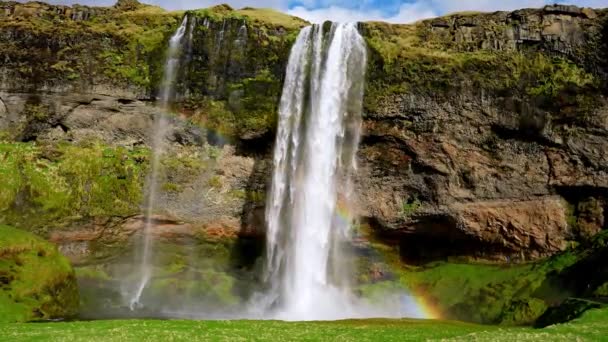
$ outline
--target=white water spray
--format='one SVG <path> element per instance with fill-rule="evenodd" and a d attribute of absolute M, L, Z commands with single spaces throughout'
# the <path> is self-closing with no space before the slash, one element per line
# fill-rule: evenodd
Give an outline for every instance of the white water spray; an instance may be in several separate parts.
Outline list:
<path fill-rule="evenodd" d="M 158 180 L 160 163 L 160 159 L 165 150 L 164 141 L 168 133 L 169 122 L 163 112 L 156 119 L 153 135 L 152 147 L 151 170 L 149 181 L 149 185 L 146 203 L 145 218 L 145 223 L 143 235 L 143 251 L 141 257 L 141 263 L 139 273 L 139 281 L 133 293 L 129 303 L 132 311 L 141 306 L 141 297 L 152 275 L 152 269 L 150 262 L 152 251 L 152 230 L 154 225 L 153 212 L 155 208 L 155 203 L 158 190 Z M 164 113 L 169 110 L 169 105 L 172 95 L 179 65 L 180 50 L 182 46 L 182 40 L 187 30 L 187 25 L 188 19 L 186 15 L 183 20 L 180 26 L 170 39 L 168 52 L 160 93 L 160 104 Z"/>
<path fill-rule="evenodd" d="M 355 296 L 349 286 L 349 270 L 341 247 L 349 240 L 350 218 L 338 215 L 338 207 L 347 208 L 351 200 L 350 175 L 356 170 L 355 155 L 359 141 L 366 60 L 366 45 L 354 24 L 333 24 L 329 32 L 323 32 L 323 27 L 317 25 L 305 28 L 300 33 L 290 55 L 279 113 L 279 122 L 274 157 L 273 181 L 266 211 L 267 227 L 267 262 L 266 279 L 271 287 L 264 299 L 274 318 L 289 320 L 324 320 L 392 315 L 376 311 Z"/>

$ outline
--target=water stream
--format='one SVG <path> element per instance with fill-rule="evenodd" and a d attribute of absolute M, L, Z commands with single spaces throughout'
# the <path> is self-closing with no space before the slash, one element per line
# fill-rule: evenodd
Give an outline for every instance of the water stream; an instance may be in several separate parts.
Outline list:
<path fill-rule="evenodd" d="M 145 224 L 143 233 L 141 259 L 140 267 L 138 276 L 139 280 L 129 302 L 131 310 L 135 309 L 142 306 L 141 299 L 143 293 L 152 275 L 152 270 L 151 259 L 153 246 L 152 236 L 154 225 L 154 219 L 153 215 L 158 191 L 158 183 L 160 164 L 160 160 L 165 150 L 165 139 L 168 133 L 169 125 L 166 114 L 169 110 L 169 106 L 171 99 L 174 94 L 174 85 L 179 67 L 179 59 L 183 44 L 183 38 L 187 30 L 188 17 L 186 15 L 181 24 L 169 41 L 169 45 L 160 92 L 160 105 L 162 112 L 156 118 L 153 132 L 151 164 L 151 170 L 148 181 L 147 197 L 145 204 Z"/>

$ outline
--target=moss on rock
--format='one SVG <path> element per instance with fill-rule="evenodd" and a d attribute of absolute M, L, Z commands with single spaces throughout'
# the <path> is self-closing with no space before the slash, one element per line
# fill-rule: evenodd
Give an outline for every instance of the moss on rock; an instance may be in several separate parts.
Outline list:
<path fill-rule="evenodd" d="M 538 328 L 543 328 L 554 324 L 558 324 L 568 322 L 580 317 L 585 312 L 592 309 L 597 309 L 602 307 L 600 303 L 580 299 L 570 298 L 560 305 L 556 307 L 551 308 L 542 314 L 534 324 Z"/>
<path fill-rule="evenodd" d="M 24 229 L 31 231 L 61 226 L 80 219 L 94 217 L 128 216 L 138 213 L 143 193 L 142 189 L 147 167 L 148 151 L 144 149 L 134 149 L 130 150 L 120 147 L 109 147 L 98 144 L 87 146 L 61 145 L 38 145 L 31 143 L 0 143 L 0 186 L 0 221 Z"/>
<path fill-rule="evenodd" d="M 477 323 L 511 325 L 533 324 L 549 307 L 556 306 L 573 296 L 594 299 L 601 296 L 604 284 L 608 281 L 608 273 L 603 261 L 608 250 L 608 232 L 599 233 L 591 242 L 567 250 L 550 258 L 532 263 L 515 263 L 507 265 L 473 263 L 437 262 L 418 267 L 403 265 L 397 251 L 373 241 L 373 246 L 383 253 L 385 259 L 397 275 L 398 280 L 393 287 L 398 283 L 416 296 L 423 298 L 440 312 L 442 318 L 470 321 Z M 381 290 L 386 284 L 380 287 L 372 286 L 368 289 Z"/>
<path fill-rule="evenodd" d="M 363 31 L 370 50 L 370 54 L 364 106 L 368 113 L 381 113 L 383 100 L 395 95 L 420 94 L 451 101 L 455 98 L 455 94 L 472 93 L 491 98 L 512 98 L 543 110 L 554 112 L 559 120 L 582 123 L 589 119 L 588 115 L 599 102 L 606 81 L 571 55 L 555 53 L 551 54 L 541 49 L 491 49 L 478 46 L 468 48 L 442 42 L 439 33 L 429 29 L 429 23 L 422 22 L 410 25 L 392 25 L 384 23 L 363 23 Z"/>
<path fill-rule="evenodd" d="M 75 274 L 67 259 L 60 254 L 55 246 L 26 232 L 6 226 L 0 225 L 0 322 L 19 322 L 65 318 L 71 317 L 77 314 L 79 298 Z"/>

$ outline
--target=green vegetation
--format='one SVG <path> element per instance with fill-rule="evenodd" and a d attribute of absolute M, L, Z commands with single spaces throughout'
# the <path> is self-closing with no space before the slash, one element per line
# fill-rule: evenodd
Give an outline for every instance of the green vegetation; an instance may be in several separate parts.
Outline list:
<path fill-rule="evenodd" d="M 243 190 L 233 190 L 229 193 L 232 197 L 245 200 L 249 203 L 259 204 L 261 205 L 265 203 L 266 199 L 266 191 L 261 191 L 249 190 L 251 191 Z"/>
<path fill-rule="evenodd" d="M 273 130 L 276 124 L 277 109 L 280 96 L 285 65 L 292 44 L 300 28 L 306 24 L 302 20 L 270 10 L 246 8 L 241 10 L 235 10 L 225 5 L 220 5 L 211 8 L 187 12 L 198 19 L 199 24 L 193 36 L 193 54 L 206 57 L 191 60 L 186 68 L 188 72 L 184 74 L 180 92 L 186 92 L 190 95 L 179 105 L 192 121 L 205 127 L 223 139 L 250 139 L 260 137 Z"/>
<path fill-rule="evenodd" d="M 0 322 L 19 322 L 71 317 L 77 313 L 78 307 L 78 290 L 74 273 L 67 259 L 60 254 L 55 246 L 29 233 L 6 226 L 0 224 Z"/>
<path fill-rule="evenodd" d="M 442 317 L 488 324 L 516 325 L 531 324 L 551 305 L 558 303 L 572 296 L 601 296 L 605 276 L 601 278 L 601 257 L 608 247 L 606 238 L 607 233 L 597 235 L 591 242 L 569 250 L 546 260 L 533 263 L 499 265 L 471 263 L 438 262 L 419 267 L 402 266 L 398 256 L 388 247 L 378 246 L 398 271 L 399 283 L 440 310 Z M 587 272 L 590 267 L 598 271 L 594 278 Z"/>
<path fill-rule="evenodd" d="M 0 221 L 29 230 L 62 226 L 62 221 L 71 221 L 86 217 L 127 216 L 139 212 L 139 205 L 142 200 L 142 188 L 147 167 L 148 151 L 144 149 L 127 150 L 121 147 L 108 147 L 98 144 L 87 146 L 61 145 L 38 145 L 31 143 L 1 143 L 0 148 L 0 188 Z"/>
<path fill-rule="evenodd" d="M 421 201 L 416 197 L 414 197 L 407 200 L 403 201 L 402 206 L 401 215 L 406 218 L 409 217 L 415 213 L 422 205 Z"/>
<path fill-rule="evenodd" d="M 328 340 L 351 341 L 419 341 L 423 340 L 462 341 L 536 341 L 540 340 L 563 341 L 577 340 L 584 341 L 597 341 L 605 339 L 605 332 L 608 328 L 608 309 L 588 311 L 581 318 L 572 322 L 543 329 L 519 328 L 500 328 L 474 325 L 454 322 L 410 320 L 355 320 L 331 322 L 300 322 L 254 321 L 216 321 L 150 320 L 104 321 L 33 324 L 9 324 L 0 325 L 0 334 L 10 337 L 12 342 L 51 339 L 55 341 L 86 341 L 90 340 L 103 341 L 155 341 L 159 340 L 218 341 L 248 340 L 269 341 L 285 340 L 294 341 L 324 341 Z"/>
<path fill-rule="evenodd" d="M 600 84 L 596 76 L 564 57 L 552 57 L 540 52 L 497 51 L 449 45 L 427 31 L 428 27 L 421 23 L 410 25 L 391 25 L 383 23 L 366 23 L 365 28 L 365 36 L 371 51 L 368 73 L 365 108 L 373 113 L 386 96 L 402 93 L 413 93 L 449 99 L 453 93 L 482 91 L 489 96 L 512 96 L 527 104 L 549 110 L 560 111 L 564 117 L 585 120 L 588 112 L 596 102 Z"/>
<path fill-rule="evenodd" d="M 278 101 L 282 88 L 281 81 L 271 73 L 267 68 L 259 72 L 255 77 L 243 79 L 240 83 L 234 84 L 229 87 L 232 94 L 239 94 L 239 98 L 233 103 L 232 108 L 237 120 L 234 124 L 242 132 L 268 131 L 275 127 L 278 108 Z"/>
<path fill-rule="evenodd" d="M 300 29 L 308 23 L 300 19 L 268 9 L 251 9 L 234 10 L 226 5 L 185 12 L 167 12 L 157 7 L 130 2 L 111 8 L 78 8 L 91 15 L 85 20 L 70 20 L 47 5 L 33 4 L 28 7 L 29 14 L 24 10 L 16 11 L 13 16 L 5 17 L 4 13 L 0 14 L 0 29 L 16 39 L 0 39 L 0 58 L 7 61 L 3 67 L 7 79 L 24 81 L 14 87 L 35 87 L 43 81 L 48 86 L 73 87 L 79 91 L 89 91 L 92 86 L 116 89 L 118 93 L 135 94 L 139 96 L 154 96 L 162 79 L 163 67 L 168 41 L 185 15 L 198 23 L 189 37 L 193 37 L 188 52 L 182 55 L 176 90 L 178 94 L 189 94 L 183 102 L 174 104 L 175 109 L 191 116 L 192 120 L 228 138 L 253 138 L 261 136 L 274 128 L 284 69 L 291 45 Z M 44 112 L 31 107 L 32 117 L 42 120 Z M 247 30 L 241 30 L 245 23 Z"/>
<path fill-rule="evenodd" d="M 246 7 L 235 12 L 247 18 L 255 24 L 256 24 L 272 28 L 278 28 L 280 27 L 291 30 L 297 30 L 308 24 L 307 22 L 299 18 L 289 15 L 267 8 L 256 8 Z"/>
<path fill-rule="evenodd" d="M 153 275 L 148 287 L 144 294 L 144 302 L 153 303 L 146 308 L 152 312 L 169 309 L 182 310 L 186 307 L 191 308 L 204 302 L 208 307 L 220 307 L 224 310 L 229 310 L 239 302 L 239 292 L 251 290 L 253 283 L 247 273 L 239 271 L 234 263 L 247 263 L 234 254 L 236 241 L 222 236 L 208 236 L 202 232 L 194 236 L 184 236 L 178 241 L 157 241 L 154 246 Z M 137 283 L 139 275 L 135 273 L 124 274 L 124 269 L 114 267 L 110 265 L 92 265 L 76 267 L 76 273 L 81 289 L 81 309 L 80 314 L 84 317 L 97 317 L 101 314 L 107 314 L 114 317 L 119 314 L 124 314 L 124 299 L 119 291 L 119 282 L 124 281 Z M 127 250 L 121 255 L 127 260 L 134 259 L 133 250 Z"/>
<path fill-rule="evenodd" d="M 257 8 L 247 7 L 237 10 L 235 10 L 229 6 L 224 4 L 208 8 L 195 10 L 188 12 L 194 14 L 200 18 L 208 18 L 213 21 L 226 20 L 245 20 L 257 26 L 269 29 L 283 28 L 289 30 L 297 30 L 306 25 L 307 22 L 299 18 L 267 8 Z"/>
<path fill-rule="evenodd" d="M 544 302 L 533 297 L 534 291 L 541 286 L 549 270 L 553 270 L 554 265 L 532 265 L 508 267 L 502 267 L 486 265 L 441 263 L 434 265 L 429 265 L 423 269 L 402 273 L 401 282 L 416 293 L 430 297 L 432 302 L 438 303 L 444 310 L 444 315 L 448 317 L 489 324 L 530 324 L 545 311 L 547 306 Z M 568 266 L 567 260 L 560 260 L 556 263 L 563 262 Z"/>
<path fill-rule="evenodd" d="M 598 309 L 602 307 L 600 303 L 574 298 L 572 298 L 567 300 L 557 307 L 553 307 L 545 311 L 534 324 L 535 327 L 543 328 L 551 325 L 565 323 L 573 320 L 581 316 L 585 312 L 592 309 Z"/>
<path fill-rule="evenodd" d="M 153 88 L 154 84 L 160 79 L 161 67 L 167 40 L 176 27 L 181 14 L 167 12 L 157 7 L 141 5 L 120 8 L 105 8 L 97 9 L 91 19 L 78 21 L 67 20 L 59 13 L 40 4 L 30 4 L 28 9 L 39 14 L 30 16 L 23 10 L 16 15 L 0 20 L 0 29 L 19 37 L 32 34 L 38 39 L 50 43 L 38 45 L 27 39 L 0 39 L 0 45 L 4 57 L 10 60 L 7 71 L 11 71 L 15 79 L 31 80 L 33 82 L 43 79 L 47 84 L 59 83 L 76 84 L 105 82 L 109 84 L 127 87 L 132 86 L 145 91 Z M 84 11 L 88 11 L 86 7 L 81 7 Z"/>

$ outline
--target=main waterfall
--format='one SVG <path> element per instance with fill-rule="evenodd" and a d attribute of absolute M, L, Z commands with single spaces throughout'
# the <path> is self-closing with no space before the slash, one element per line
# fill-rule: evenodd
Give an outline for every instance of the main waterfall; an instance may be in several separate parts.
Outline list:
<path fill-rule="evenodd" d="M 307 26 L 299 34 L 290 54 L 279 112 L 279 122 L 274 157 L 273 180 L 266 210 L 267 228 L 267 252 L 266 279 L 271 285 L 265 300 L 271 307 L 273 317 L 289 320 L 320 320 L 367 316 L 357 299 L 351 292 L 349 282 L 350 271 L 344 261 L 343 247 L 348 240 L 352 218 L 346 215 L 351 199 L 352 188 L 350 178 L 356 167 L 356 153 L 359 140 L 366 60 L 366 45 L 355 24 L 335 24 L 326 33 L 321 25 Z"/>

